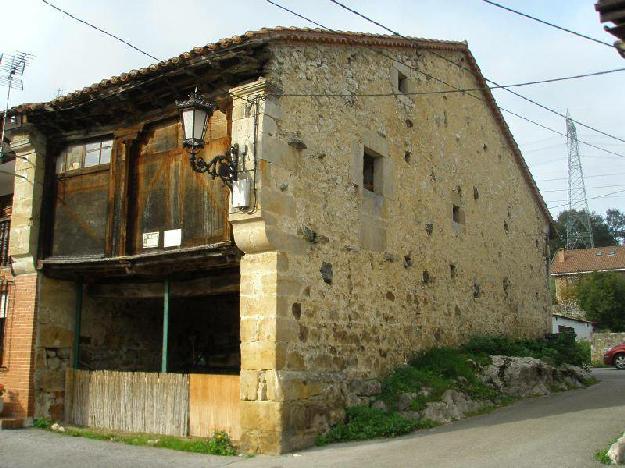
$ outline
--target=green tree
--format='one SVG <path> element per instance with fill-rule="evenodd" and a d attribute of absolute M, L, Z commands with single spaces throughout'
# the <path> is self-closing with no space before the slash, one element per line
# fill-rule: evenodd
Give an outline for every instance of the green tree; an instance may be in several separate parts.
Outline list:
<path fill-rule="evenodd" d="M 576 287 L 576 297 L 579 305 L 586 313 L 587 319 L 596 322 L 598 327 L 604 329 L 608 329 L 614 332 L 620 332 L 625 331 L 625 277 L 621 274 L 613 272 L 594 272 L 582 278 Z"/>
<path fill-rule="evenodd" d="M 595 247 L 602 247 L 618 245 L 617 241 L 605 219 L 599 214 L 593 212 L 590 215 L 590 222 L 593 235 L 593 239 Z M 555 226 L 557 234 L 550 242 L 550 247 L 552 255 L 560 249 L 566 247 L 566 224 L 571 214 L 576 215 L 581 212 L 574 210 L 565 210 L 560 213 L 555 221 Z M 608 212 L 613 211 L 619 210 L 608 210 Z"/>
<path fill-rule="evenodd" d="M 624 213 L 617 209 L 608 209 L 606 212 L 606 221 L 609 230 L 613 237 L 619 241 L 622 245 L 625 241 L 625 213 Z"/>

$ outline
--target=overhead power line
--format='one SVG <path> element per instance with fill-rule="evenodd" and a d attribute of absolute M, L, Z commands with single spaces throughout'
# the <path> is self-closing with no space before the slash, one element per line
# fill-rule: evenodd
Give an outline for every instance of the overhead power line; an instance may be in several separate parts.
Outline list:
<path fill-rule="evenodd" d="M 567 115 L 526 96 L 505 87 L 494 81 L 484 76 L 485 81 L 494 85 L 493 89 L 499 88 L 516 96 L 564 119 L 568 119 Z M 371 18 L 337 0 L 329 0 L 329 1 L 342 8 L 364 19 L 369 22 L 378 26 L 390 33 L 394 35 L 413 42 L 413 38 L 407 37 Z M 625 143 L 625 139 L 621 138 L 598 129 L 594 127 L 579 121 L 570 119 L 576 124 L 603 135 Z M 458 67 L 458 63 L 434 51 L 429 51 L 434 55 Z M 462 65 L 462 68 L 472 72 L 470 68 Z M 495 3 L 489 1 L 487 3 Z"/>
<path fill-rule="evenodd" d="M 482 0 L 483 2 L 515 14 L 532 20 L 553 28 L 563 31 L 596 43 L 607 46 L 611 48 L 614 48 L 613 44 L 603 41 L 581 33 L 574 31 L 539 18 L 530 15 L 490 0 Z"/>
<path fill-rule="evenodd" d="M 625 175 L 625 171 L 620 173 L 609 173 L 592 175 L 588 176 L 584 176 L 584 179 L 596 178 L 601 177 L 608 177 L 621 175 Z M 538 181 L 541 182 L 550 182 L 555 181 L 568 180 L 568 177 L 560 177 L 562 178 L 543 179 Z"/>
<path fill-rule="evenodd" d="M 129 47 L 142 54 L 154 60 L 158 61 L 162 60 L 156 57 L 134 45 L 128 41 L 99 27 L 80 18 L 57 6 L 48 0 L 40 0 L 45 4 L 65 15 L 89 27 L 114 39 Z"/>
<path fill-rule="evenodd" d="M 353 96 L 368 97 L 374 97 L 397 96 L 398 94 L 409 95 L 426 95 L 439 94 L 464 93 L 474 91 L 482 91 L 486 89 L 494 90 L 499 89 L 504 89 L 518 87 L 523 87 L 540 84 L 547 84 L 564 81 L 598 76 L 621 72 L 625 72 L 625 67 L 583 74 L 539 80 L 493 86 L 488 86 L 468 88 L 460 88 L 452 90 L 424 91 L 395 93 L 330 93 L 308 94 L 304 93 L 300 94 L 281 94 L 281 96 L 328 97 L 349 97 Z M 266 0 L 270 3 L 275 5 L 274 1 Z"/>
<path fill-rule="evenodd" d="M 341 31 L 336 31 L 322 24 L 307 17 L 272 0 L 264 0 L 268 3 L 288 13 L 330 32 L 338 33 Z M 500 110 L 539 127 L 566 138 L 564 133 L 542 124 L 505 108 L 498 106 Z M 405 62 L 400 62 L 416 72 L 445 85 L 457 91 L 462 91 L 461 88 L 456 87 Z M 599 150 L 625 159 L 625 155 L 580 140 L 579 142 Z M 392 61 L 398 61 L 396 57 L 393 57 L 375 48 L 376 52 Z M 482 101 L 480 97 L 465 91 L 463 93 L 477 100 Z M 339 2 L 330 0 L 349 11 L 353 11 Z M 385 29 L 393 34 L 403 38 L 400 34 L 385 27 Z M 359 13 L 354 13 L 372 22 L 374 21 Z M 429 51 L 435 55 L 438 55 L 433 51 Z M 411 41 L 414 39 L 406 38 L 407 40 Z M 439 55 L 446 60 L 447 58 Z M 300 96 L 307 96 L 303 94 Z M 374 24 L 378 24 L 376 21 Z"/>
<path fill-rule="evenodd" d="M 611 185 L 597 186 L 589 187 L 589 189 L 596 189 L 611 188 L 620 187 L 618 188 L 625 187 L 625 186 L 616 184 L 618 185 Z M 549 193 L 564 192 L 568 192 L 568 188 L 563 189 L 545 190 L 541 190 L 541 193 Z"/>

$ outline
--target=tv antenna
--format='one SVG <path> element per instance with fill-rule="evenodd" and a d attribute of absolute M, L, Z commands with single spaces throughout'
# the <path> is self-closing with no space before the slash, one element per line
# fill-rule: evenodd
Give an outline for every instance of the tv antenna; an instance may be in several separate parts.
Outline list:
<path fill-rule="evenodd" d="M 0 140 L 0 163 L 4 158 L 3 150 L 5 130 L 11 92 L 12 89 L 23 90 L 23 82 L 22 77 L 27 66 L 34 56 L 28 53 L 16 51 L 13 55 L 0 54 L 0 85 L 7 87 L 7 96 L 5 109 L 3 115 L 2 128 Z"/>
<path fill-rule="evenodd" d="M 566 249 L 587 248 L 593 248 L 594 244 L 587 198 L 577 135 L 575 124 L 567 113 L 566 121 L 567 133 L 568 159 L 568 216 L 566 222 Z"/>

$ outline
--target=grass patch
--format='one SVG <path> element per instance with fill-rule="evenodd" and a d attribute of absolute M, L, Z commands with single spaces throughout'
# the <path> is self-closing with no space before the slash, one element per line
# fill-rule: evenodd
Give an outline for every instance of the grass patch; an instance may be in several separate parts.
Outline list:
<path fill-rule="evenodd" d="M 396 437 L 413 431 L 417 429 L 434 428 L 437 424 L 432 421 L 427 420 L 415 421 L 408 419 L 395 412 L 388 413 L 378 409 L 365 406 L 356 406 L 347 409 L 346 421 L 335 426 L 327 433 L 319 436 L 316 441 L 317 446 L 322 446 L 330 443 L 372 439 L 382 437 Z"/>
<path fill-rule="evenodd" d="M 606 448 L 602 450 L 598 451 L 594 454 L 594 459 L 605 465 L 610 465 L 612 464 L 611 460 L 608 455 L 608 452 L 611 446 L 617 441 L 619 437 L 614 437 L 616 438 L 612 439 Z"/>
<path fill-rule="evenodd" d="M 73 437 L 82 437 L 94 440 L 104 440 L 138 446 L 147 446 L 171 449 L 172 450 L 206 454 L 230 456 L 238 455 L 226 432 L 216 432 L 211 438 L 188 438 L 149 434 L 124 433 L 120 432 L 70 426 L 64 426 L 64 432 L 58 431 L 52 432 Z M 52 421 L 48 419 L 36 419 L 33 426 L 43 429 L 51 430 Z"/>

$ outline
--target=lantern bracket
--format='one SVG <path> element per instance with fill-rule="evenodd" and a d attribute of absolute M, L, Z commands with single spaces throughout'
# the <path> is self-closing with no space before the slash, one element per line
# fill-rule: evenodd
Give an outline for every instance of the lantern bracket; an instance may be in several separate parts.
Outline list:
<path fill-rule="evenodd" d="M 233 181 L 237 181 L 239 150 L 239 145 L 234 143 L 225 154 L 216 156 L 207 162 L 201 157 L 196 156 L 196 152 L 191 152 L 190 161 L 193 171 L 200 173 L 205 173 L 213 179 L 219 177 L 228 188 L 232 189 Z"/>

